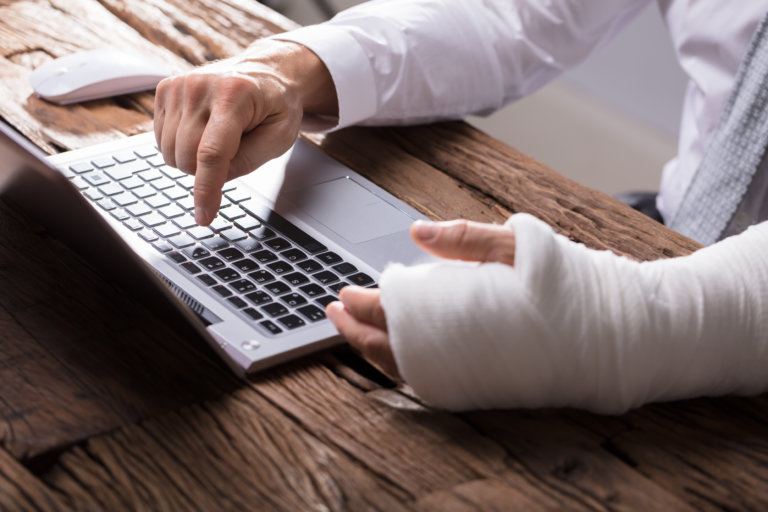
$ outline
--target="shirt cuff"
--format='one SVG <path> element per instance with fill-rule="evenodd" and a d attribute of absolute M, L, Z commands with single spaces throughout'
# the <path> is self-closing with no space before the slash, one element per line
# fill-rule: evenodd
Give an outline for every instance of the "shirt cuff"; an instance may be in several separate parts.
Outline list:
<path fill-rule="evenodd" d="M 374 76 L 369 59 L 356 39 L 343 28 L 323 24 L 309 26 L 273 36 L 273 39 L 292 41 L 308 48 L 320 58 L 329 70 L 336 90 L 339 109 L 339 118 L 334 130 L 353 125 L 373 116 L 377 110 L 377 97 Z"/>

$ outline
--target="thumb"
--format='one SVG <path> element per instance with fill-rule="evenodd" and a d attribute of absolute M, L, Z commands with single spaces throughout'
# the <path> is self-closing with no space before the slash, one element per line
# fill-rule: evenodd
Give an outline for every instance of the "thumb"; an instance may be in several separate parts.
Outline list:
<path fill-rule="evenodd" d="M 428 252 L 438 257 L 470 261 L 489 262 L 497 262 L 513 265 L 515 252 L 515 239 L 514 232 L 511 228 L 498 225 L 461 220 L 441 222 L 416 221 L 411 228 L 411 235 L 415 243 Z"/>

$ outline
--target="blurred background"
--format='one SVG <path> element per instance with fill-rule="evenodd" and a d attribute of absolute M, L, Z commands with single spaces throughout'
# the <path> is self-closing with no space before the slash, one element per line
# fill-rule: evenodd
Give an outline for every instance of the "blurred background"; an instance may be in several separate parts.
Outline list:
<path fill-rule="evenodd" d="M 570 178 L 611 195 L 632 190 L 657 190 L 663 164 L 675 155 L 681 106 L 686 80 L 676 61 L 668 34 L 655 4 L 651 5 L 615 39 L 580 65 L 534 94 L 484 118 L 469 118 L 468 121 L 495 137 L 541 161 Z M 303 25 L 321 22 L 333 13 L 361 2 L 357 0 L 262 0 L 267 4 Z"/>

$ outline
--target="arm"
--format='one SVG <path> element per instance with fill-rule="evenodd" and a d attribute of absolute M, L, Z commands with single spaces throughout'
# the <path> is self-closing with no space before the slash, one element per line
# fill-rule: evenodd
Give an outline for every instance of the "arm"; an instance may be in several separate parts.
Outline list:
<path fill-rule="evenodd" d="M 381 278 L 381 301 L 396 369 L 418 394 L 436 406 L 457 410 L 479 408 L 573 406 L 604 413 L 618 413 L 649 402 L 728 393 L 753 394 L 768 390 L 768 266 L 764 257 L 768 244 L 768 222 L 686 257 L 640 263 L 603 251 L 594 251 L 554 233 L 545 224 L 527 215 L 516 215 L 509 220 L 516 240 L 515 267 L 497 263 L 470 266 L 445 263 L 412 267 L 390 267 Z M 358 309 L 357 298 L 352 290 L 347 313 Z M 349 318 L 332 312 L 344 330 Z"/>
<path fill-rule="evenodd" d="M 328 22 L 274 37 L 295 41 L 313 50 L 328 66 L 339 94 L 339 127 L 355 124 L 391 124 L 414 123 L 462 117 L 470 113 L 487 113 L 534 91 L 581 61 L 596 48 L 611 38 L 648 4 L 650 0 L 555 0 L 547 3 L 536 0 L 381 0 L 366 2 L 341 13 Z"/>

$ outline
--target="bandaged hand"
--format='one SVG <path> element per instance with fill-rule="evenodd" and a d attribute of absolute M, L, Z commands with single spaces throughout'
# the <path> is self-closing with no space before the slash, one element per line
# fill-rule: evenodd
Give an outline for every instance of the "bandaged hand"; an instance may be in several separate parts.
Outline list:
<path fill-rule="evenodd" d="M 422 249 L 436 256 L 449 259 L 484 262 L 498 262 L 511 265 L 514 261 L 515 238 L 512 230 L 505 227 L 462 220 L 435 223 L 419 221 L 414 223 L 411 229 L 411 237 Z M 340 291 L 340 301 L 329 304 L 327 314 L 344 338 L 366 358 L 387 374 L 396 379 L 401 379 L 390 344 L 385 315 L 380 302 L 380 291 L 376 289 L 367 289 L 355 286 L 347 286 Z"/>
<path fill-rule="evenodd" d="M 595 251 L 554 233 L 550 227 L 529 215 L 516 214 L 499 230 L 509 230 L 507 246 L 483 253 L 497 255 L 495 263 L 470 264 L 448 261 L 410 267 L 390 265 L 380 278 L 380 301 L 387 337 L 395 367 L 418 395 L 434 406 L 454 410 L 486 408 L 576 407 L 602 413 L 619 413 L 648 402 L 727 394 L 754 394 L 768 389 L 768 224 L 763 224 L 685 257 L 641 263 L 604 251 Z M 455 241 L 461 247 L 466 240 L 459 236 Z"/>

